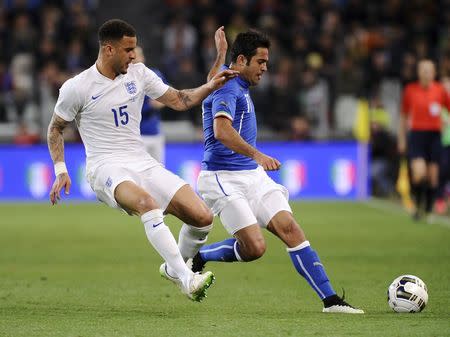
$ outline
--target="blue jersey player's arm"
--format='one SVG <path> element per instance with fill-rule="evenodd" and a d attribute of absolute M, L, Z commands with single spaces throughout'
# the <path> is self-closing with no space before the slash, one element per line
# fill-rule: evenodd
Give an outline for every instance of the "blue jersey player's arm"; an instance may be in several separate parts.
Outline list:
<path fill-rule="evenodd" d="M 280 162 L 276 159 L 266 155 L 259 151 L 254 147 L 246 142 L 235 129 L 232 124 L 235 114 L 236 100 L 236 96 L 233 91 L 229 86 L 225 86 L 225 87 L 215 92 L 213 99 L 213 107 L 212 109 L 214 118 L 213 125 L 214 137 L 230 150 L 253 159 L 266 170 L 278 170 L 281 166 Z"/>

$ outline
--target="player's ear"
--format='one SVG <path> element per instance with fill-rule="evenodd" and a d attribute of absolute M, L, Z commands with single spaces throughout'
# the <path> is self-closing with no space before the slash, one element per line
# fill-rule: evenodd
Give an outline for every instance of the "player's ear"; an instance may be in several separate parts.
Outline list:
<path fill-rule="evenodd" d="M 114 48 L 112 44 L 110 43 L 105 43 L 103 46 L 103 48 L 105 52 L 105 54 L 109 56 L 113 55 L 114 51 Z"/>
<path fill-rule="evenodd" d="M 247 65 L 247 59 L 244 55 L 240 54 L 241 55 L 238 55 L 237 59 L 237 63 L 239 66 L 243 66 Z"/>

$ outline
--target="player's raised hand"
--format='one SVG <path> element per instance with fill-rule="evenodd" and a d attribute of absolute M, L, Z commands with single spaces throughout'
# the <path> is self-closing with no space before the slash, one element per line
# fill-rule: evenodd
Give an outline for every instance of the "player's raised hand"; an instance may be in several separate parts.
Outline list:
<path fill-rule="evenodd" d="M 215 38 L 215 43 L 218 55 L 223 55 L 224 57 L 226 53 L 228 48 L 228 44 L 226 38 L 224 29 L 223 25 L 216 30 L 214 38 Z"/>
<path fill-rule="evenodd" d="M 60 194 L 62 189 L 64 188 L 66 196 L 68 193 L 69 195 L 71 185 L 71 181 L 70 176 L 66 173 L 61 173 L 56 177 L 50 192 L 50 200 L 53 206 L 54 205 L 59 201 L 61 197 Z"/>
<path fill-rule="evenodd" d="M 260 152 L 257 152 L 253 157 L 253 159 L 267 171 L 271 171 L 280 169 L 281 165 L 281 163 L 276 159 L 272 157 L 266 155 Z"/>
<path fill-rule="evenodd" d="M 216 90 L 223 86 L 226 82 L 238 76 L 239 75 L 239 71 L 237 71 L 228 69 L 220 72 L 215 75 L 208 83 L 211 87 L 212 90 Z"/>

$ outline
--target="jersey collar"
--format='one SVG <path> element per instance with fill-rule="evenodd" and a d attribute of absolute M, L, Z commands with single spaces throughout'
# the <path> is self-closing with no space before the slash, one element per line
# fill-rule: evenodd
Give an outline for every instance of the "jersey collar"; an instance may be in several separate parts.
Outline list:
<path fill-rule="evenodd" d="M 94 65 L 90 68 L 92 68 L 95 75 L 98 80 L 102 82 L 113 82 L 123 77 L 125 75 L 121 74 L 117 76 L 116 76 L 114 80 L 112 80 L 109 78 L 100 73 L 97 67 L 96 63 L 94 63 Z"/>
<path fill-rule="evenodd" d="M 240 76 L 236 77 L 236 80 L 240 86 L 244 87 L 245 89 L 249 88 L 250 84 L 249 82 Z M 227 65 L 225 64 L 223 65 L 222 66 L 220 70 L 222 70 L 220 71 L 229 69 L 231 68 Z"/>

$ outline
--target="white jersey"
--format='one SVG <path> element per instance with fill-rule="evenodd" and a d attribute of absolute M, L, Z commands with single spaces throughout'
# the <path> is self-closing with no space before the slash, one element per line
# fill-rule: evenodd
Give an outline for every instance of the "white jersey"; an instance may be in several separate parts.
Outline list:
<path fill-rule="evenodd" d="M 156 163 L 145 150 L 140 133 L 141 110 L 145 95 L 157 99 L 167 91 L 168 87 L 156 74 L 141 63 L 129 64 L 127 73 L 119 76 L 112 80 L 102 75 L 98 70 L 95 64 L 78 75 L 66 81 L 61 87 L 55 109 L 55 113 L 66 121 L 71 121 L 75 119 L 85 148 L 87 160 L 87 174 L 91 173 L 100 165 L 107 163 L 115 163 L 135 161 L 141 163 L 148 163 L 147 167 Z"/>

